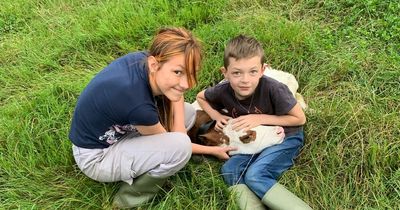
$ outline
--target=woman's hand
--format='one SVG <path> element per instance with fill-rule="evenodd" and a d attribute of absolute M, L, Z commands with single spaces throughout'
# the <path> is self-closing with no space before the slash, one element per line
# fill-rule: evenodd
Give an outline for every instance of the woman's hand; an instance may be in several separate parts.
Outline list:
<path fill-rule="evenodd" d="M 214 146 L 210 148 L 212 149 L 212 150 L 210 154 L 218 158 L 218 159 L 225 160 L 229 159 L 229 157 L 228 152 L 231 151 L 238 150 L 236 149 L 238 148 L 229 146 L 225 147 L 218 146 Z"/>

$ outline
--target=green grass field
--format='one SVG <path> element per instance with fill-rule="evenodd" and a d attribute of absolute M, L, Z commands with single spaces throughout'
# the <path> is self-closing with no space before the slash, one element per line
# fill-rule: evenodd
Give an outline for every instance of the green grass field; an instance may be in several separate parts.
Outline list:
<path fill-rule="evenodd" d="M 186 94 L 186 99 L 191 103 L 198 91 L 219 81 L 222 77 L 218 70 L 221 65 L 224 46 L 229 39 L 240 33 L 254 36 L 264 44 L 268 64 L 275 68 L 293 73 L 299 80 L 301 92 L 310 108 L 307 112 L 306 143 L 294 166 L 282 176 L 279 182 L 310 204 L 315 209 L 400 209 L 400 2 L 388 0 L 257 0 L 210 0 L 206 1 L 128 0 L 111 1 L 91 0 L 2 0 L 0 6 L 0 209 L 109 209 L 119 183 L 98 183 L 87 178 L 74 163 L 68 135 L 71 117 L 77 98 L 89 80 L 112 60 L 131 51 L 146 49 L 155 31 L 161 26 L 182 26 L 191 30 L 203 41 L 205 59 L 199 77 L 199 85 Z M 181 171 L 169 180 L 164 192 L 159 194 L 152 203 L 142 209 L 238 209 L 218 172 L 222 162 L 210 157 L 196 157 Z"/>

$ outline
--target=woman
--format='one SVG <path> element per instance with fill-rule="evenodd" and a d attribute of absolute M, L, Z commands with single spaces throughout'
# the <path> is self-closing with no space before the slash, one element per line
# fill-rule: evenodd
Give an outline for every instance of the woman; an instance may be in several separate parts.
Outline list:
<path fill-rule="evenodd" d="M 196 84 L 196 72 L 199 68 L 201 60 L 201 52 L 199 43 L 190 32 L 182 28 L 166 28 L 158 31 L 148 51 L 131 53 L 115 60 L 95 76 L 83 91 L 78 100 L 73 117 L 69 137 L 73 144 L 72 148 L 75 160 L 82 172 L 92 179 L 102 182 L 109 182 L 124 181 L 112 202 L 115 207 L 126 208 L 138 206 L 152 199 L 167 178 L 183 168 L 190 158 L 192 151 L 190 140 L 185 131 L 191 127 L 195 119 L 195 111 L 190 105 L 184 103 L 183 93 Z M 200 145 L 193 145 L 194 153 L 201 153 L 207 149 Z M 225 151 L 214 151 L 214 154 L 223 153 Z"/>

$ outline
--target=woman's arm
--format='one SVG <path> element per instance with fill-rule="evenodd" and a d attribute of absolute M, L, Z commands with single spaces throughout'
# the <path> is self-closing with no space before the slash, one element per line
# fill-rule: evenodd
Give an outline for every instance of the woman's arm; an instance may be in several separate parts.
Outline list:
<path fill-rule="evenodd" d="M 230 151 L 235 150 L 238 148 L 227 146 L 228 147 L 214 146 L 206 146 L 198 144 L 192 143 L 192 153 L 195 154 L 199 154 L 212 155 L 218 158 L 219 159 L 225 160 L 229 159 L 229 155 L 227 153 Z"/>
<path fill-rule="evenodd" d="M 173 111 L 173 117 L 174 123 L 172 129 L 172 131 L 185 133 L 186 134 L 187 132 L 185 126 L 185 121 L 184 123 L 185 118 L 184 113 L 185 113 L 184 106 L 184 97 L 182 97 L 179 101 L 173 102 L 171 102 L 171 104 Z"/>
<path fill-rule="evenodd" d="M 162 126 L 160 122 L 157 123 L 157 124 L 149 126 L 135 125 L 140 134 L 145 135 L 151 135 L 158 134 L 166 132 L 165 128 Z"/>

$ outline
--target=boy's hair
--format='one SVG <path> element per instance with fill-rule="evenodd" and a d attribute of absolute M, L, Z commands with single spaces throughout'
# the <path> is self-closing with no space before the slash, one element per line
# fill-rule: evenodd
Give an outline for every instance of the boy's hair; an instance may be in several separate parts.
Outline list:
<path fill-rule="evenodd" d="M 224 56 L 224 65 L 225 69 L 227 69 L 229 65 L 229 58 L 233 57 L 236 61 L 237 60 L 245 58 L 250 58 L 256 56 L 260 56 L 261 58 L 261 63 L 262 65 L 265 61 L 265 57 L 263 48 L 260 42 L 258 42 L 255 38 L 246 36 L 244 35 L 238 35 L 229 41 L 225 49 Z"/>
<path fill-rule="evenodd" d="M 187 76 L 189 88 L 194 87 L 197 83 L 197 71 L 199 71 L 202 58 L 200 42 L 193 36 L 191 32 L 183 28 L 173 27 L 159 29 L 156 34 L 149 48 L 149 55 L 154 56 L 157 61 L 162 65 L 176 55 L 183 54 L 185 58 L 185 72 Z M 173 116 L 173 109 L 171 105 L 171 101 L 165 96 L 161 96 L 156 99 L 160 117 L 160 122 L 168 132 L 173 128 L 174 123 Z"/>

